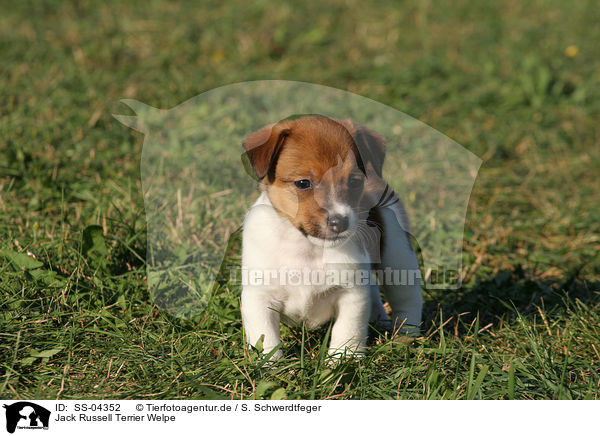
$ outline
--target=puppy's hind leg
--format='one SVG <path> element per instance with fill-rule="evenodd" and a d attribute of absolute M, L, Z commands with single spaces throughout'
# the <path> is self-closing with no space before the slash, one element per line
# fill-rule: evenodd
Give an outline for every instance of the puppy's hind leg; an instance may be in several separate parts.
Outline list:
<path fill-rule="evenodd" d="M 378 208 L 383 227 L 383 232 L 381 242 L 381 261 L 379 268 L 390 273 L 383 274 L 384 279 L 382 285 L 386 298 L 392 309 L 392 321 L 396 330 L 401 327 L 401 331 L 418 335 L 421 321 L 423 300 L 421 291 L 419 267 L 417 257 L 412 248 L 406 232 L 401 223 L 404 212 L 399 202 L 389 207 Z"/>

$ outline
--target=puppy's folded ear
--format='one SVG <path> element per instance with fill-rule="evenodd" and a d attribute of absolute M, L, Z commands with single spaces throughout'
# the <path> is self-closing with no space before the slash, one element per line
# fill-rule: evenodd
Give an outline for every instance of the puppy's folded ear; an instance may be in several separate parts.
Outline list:
<path fill-rule="evenodd" d="M 269 182 L 273 182 L 275 175 L 275 168 L 286 138 L 291 134 L 290 124 L 284 121 L 279 123 L 267 125 L 258 131 L 248 135 L 243 141 L 243 147 L 245 152 L 242 156 L 243 163 L 250 175 L 260 181 L 267 177 Z"/>
<path fill-rule="evenodd" d="M 382 172 L 385 155 L 385 141 L 384 137 L 375 132 L 348 119 L 344 120 L 335 120 L 345 127 L 353 138 L 360 154 L 361 159 L 366 163 L 367 167 L 370 165 L 375 172 L 380 177 L 382 177 Z"/>

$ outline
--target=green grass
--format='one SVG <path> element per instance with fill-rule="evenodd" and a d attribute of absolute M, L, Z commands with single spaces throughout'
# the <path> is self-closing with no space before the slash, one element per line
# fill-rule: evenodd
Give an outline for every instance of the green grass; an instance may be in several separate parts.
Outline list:
<path fill-rule="evenodd" d="M 380 2 L 369 6 L 357 1 L 281 5 L 205 2 L 203 9 L 187 2 L 4 2 L 0 10 L 0 370 L 0 396 L 14 398 L 285 398 L 393 399 L 398 398 L 522 399 L 597 398 L 600 390 L 600 187 L 600 122 L 600 12 L 593 2 L 567 3 L 551 0 L 523 2 L 454 2 L 452 6 L 423 2 Z M 143 135 L 124 127 L 110 115 L 128 112 L 118 100 L 131 97 L 158 108 L 169 108 L 216 86 L 256 79 L 301 80 L 349 90 L 397 108 L 435 128 L 484 159 L 469 203 L 464 244 L 464 285 L 459 291 L 426 291 L 422 338 L 375 338 L 366 359 L 328 367 L 322 359 L 327 329 L 306 332 L 300 325 L 283 327 L 285 359 L 268 367 L 255 351 L 244 348 L 239 309 L 240 287 L 222 280 L 203 312 L 190 319 L 177 318 L 162 310 L 148 292 L 145 262 L 147 239 L 140 166 Z M 234 243 L 230 260 L 240 253 Z"/>

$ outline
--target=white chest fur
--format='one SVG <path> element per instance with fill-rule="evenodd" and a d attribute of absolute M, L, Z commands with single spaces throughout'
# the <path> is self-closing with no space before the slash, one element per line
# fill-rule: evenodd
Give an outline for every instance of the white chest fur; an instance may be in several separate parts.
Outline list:
<path fill-rule="evenodd" d="M 244 222 L 244 230 L 242 260 L 245 288 L 252 288 L 253 292 L 270 294 L 270 302 L 275 308 L 296 321 L 307 321 L 310 326 L 316 326 L 325 322 L 335 315 L 334 310 L 336 300 L 340 293 L 346 292 L 361 279 L 355 275 L 362 264 L 364 268 L 359 271 L 368 271 L 369 257 L 350 241 L 341 245 L 329 247 L 318 246 L 312 243 L 286 219 L 278 214 L 271 205 L 266 193 L 263 193 L 250 210 Z"/>

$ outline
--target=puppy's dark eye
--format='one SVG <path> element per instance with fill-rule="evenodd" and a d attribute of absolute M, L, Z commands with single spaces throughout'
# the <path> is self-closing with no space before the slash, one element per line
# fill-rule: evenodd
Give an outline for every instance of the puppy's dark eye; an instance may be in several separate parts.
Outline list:
<path fill-rule="evenodd" d="M 299 190 L 306 190 L 311 188 L 312 186 L 312 184 L 310 180 L 306 179 L 302 179 L 302 180 L 295 181 L 294 184 Z"/>
<path fill-rule="evenodd" d="M 349 179 L 348 184 L 350 189 L 358 189 L 362 187 L 363 185 L 363 180 L 362 178 L 354 177 Z"/>

